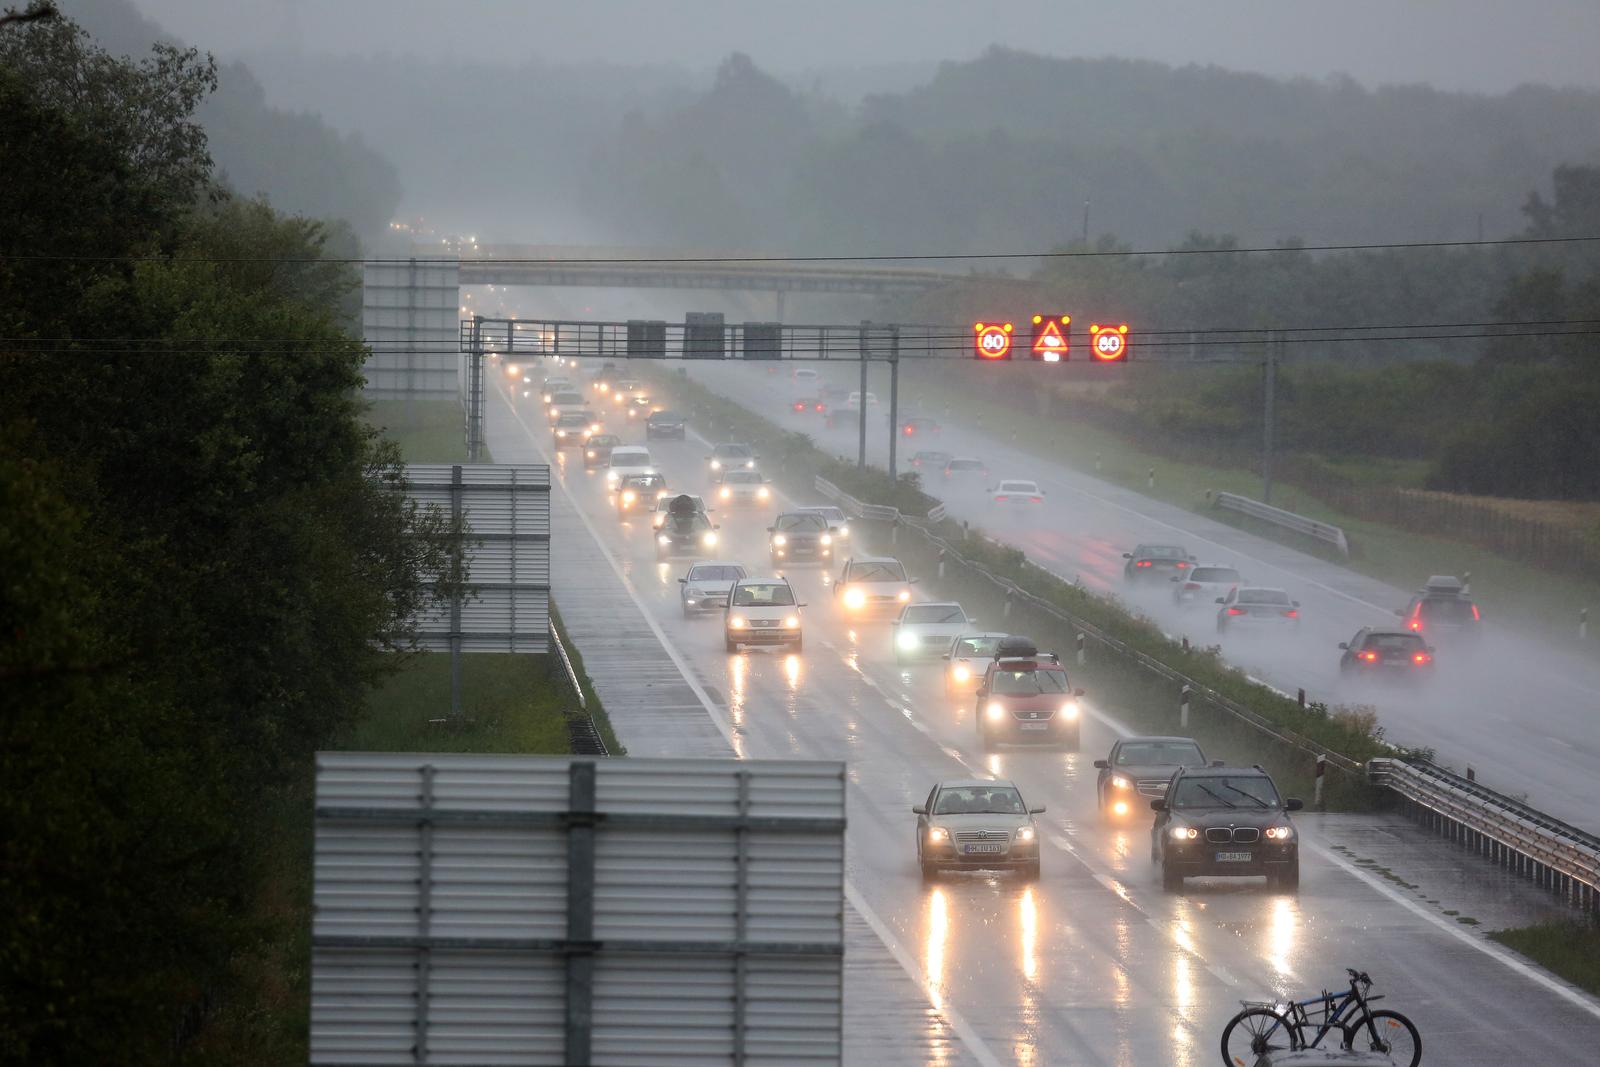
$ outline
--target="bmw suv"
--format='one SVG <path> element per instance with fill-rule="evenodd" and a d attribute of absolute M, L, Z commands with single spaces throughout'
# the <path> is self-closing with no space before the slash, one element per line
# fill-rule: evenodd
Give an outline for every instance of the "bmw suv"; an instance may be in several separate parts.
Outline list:
<path fill-rule="evenodd" d="M 1291 891 L 1299 885 L 1299 836 L 1287 814 L 1304 806 L 1298 798 L 1281 798 L 1270 776 L 1258 766 L 1247 768 L 1213 766 L 1177 769 L 1170 780 L 1165 797 L 1149 802 L 1157 814 L 1152 828 L 1151 859 L 1159 865 L 1165 891 L 1180 891 L 1186 877 L 1246 877 L 1266 875 L 1269 883 Z"/>

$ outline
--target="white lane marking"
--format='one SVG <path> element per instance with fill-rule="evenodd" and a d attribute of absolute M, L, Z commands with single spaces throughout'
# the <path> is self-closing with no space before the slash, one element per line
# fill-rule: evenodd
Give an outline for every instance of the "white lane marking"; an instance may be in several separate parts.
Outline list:
<path fill-rule="evenodd" d="M 1509 950 L 1495 943 L 1471 934 L 1459 924 L 1451 922 L 1405 896 L 1335 853 L 1309 841 L 1302 841 L 1302 847 L 1307 847 L 1377 892 L 1453 937 L 1494 959 L 1517 974 L 1544 987 L 1595 1018 L 1600 1019 L 1600 1000 L 1566 985 L 1543 971 L 1519 959 Z"/>
<path fill-rule="evenodd" d="M 960 1013 L 947 1004 L 941 1004 L 941 999 L 914 960 L 868 903 L 852 881 L 847 879 L 844 884 L 846 898 L 914 983 L 920 987 L 931 1008 L 944 1019 L 952 1031 L 976 1060 L 985 1067 L 1002 1067 L 1002 1063 Z M 580 519 L 657 638 L 732 749 L 736 748 L 730 723 L 702 687 L 687 662 L 669 640 L 595 528 L 563 482 L 563 487 Z M 543 456 L 543 452 L 535 436 L 501 391 L 501 398 Z"/>

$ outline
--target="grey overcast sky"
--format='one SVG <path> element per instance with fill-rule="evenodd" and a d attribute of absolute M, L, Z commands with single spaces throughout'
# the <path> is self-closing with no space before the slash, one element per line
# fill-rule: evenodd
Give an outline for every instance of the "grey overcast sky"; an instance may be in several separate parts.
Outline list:
<path fill-rule="evenodd" d="M 498 63 L 548 60 L 712 66 L 730 51 L 742 50 L 773 72 L 970 58 L 993 43 L 1063 56 L 1121 56 L 1317 78 L 1343 71 L 1366 85 L 1425 82 L 1442 88 L 1500 91 L 1525 82 L 1600 87 L 1600 0 L 989 0 L 357 0 L 134 0 L 141 9 L 179 37 L 224 56 L 282 44 L 336 54 L 385 52 Z"/>

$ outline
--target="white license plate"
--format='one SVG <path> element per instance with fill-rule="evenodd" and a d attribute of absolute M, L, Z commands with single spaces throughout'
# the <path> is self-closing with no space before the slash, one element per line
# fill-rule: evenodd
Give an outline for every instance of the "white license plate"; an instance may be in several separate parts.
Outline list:
<path fill-rule="evenodd" d="M 753 621 L 752 626 L 756 628 L 775 628 L 778 623 L 769 621 Z"/>
<path fill-rule="evenodd" d="M 1217 862 L 1248 862 L 1252 860 L 1252 853 L 1248 852 L 1217 852 L 1215 858 Z"/>
<path fill-rule="evenodd" d="M 1024 722 L 1019 724 L 1019 728 L 1022 730 L 1043 731 L 1049 728 L 1049 722 Z"/>
<path fill-rule="evenodd" d="M 964 853 L 969 854 L 999 854 L 1002 850 L 1002 845 L 996 843 L 992 844 L 968 844 L 963 846 Z"/>

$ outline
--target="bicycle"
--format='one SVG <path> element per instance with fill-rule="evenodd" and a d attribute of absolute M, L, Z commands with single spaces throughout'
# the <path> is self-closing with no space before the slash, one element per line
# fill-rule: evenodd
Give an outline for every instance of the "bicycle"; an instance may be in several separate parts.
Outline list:
<path fill-rule="evenodd" d="M 1245 1007 L 1231 1019 L 1223 1031 L 1221 1047 L 1225 1067 L 1254 1067 L 1265 1057 L 1277 1052 L 1316 1048 L 1330 1032 L 1340 1031 L 1342 1049 L 1385 1053 L 1400 1067 L 1416 1067 L 1420 1063 L 1422 1044 L 1417 1028 L 1403 1014 L 1385 1009 L 1373 1011 L 1369 1005 L 1383 996 L 1367 996 L 1373 981 L 1366 973 L 1347 968 L 1351 983 L 1348 993 L 1334 994 L 1324 990 L 1320 996 L 1284 1003 L 1240 1001 Z"/>

